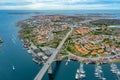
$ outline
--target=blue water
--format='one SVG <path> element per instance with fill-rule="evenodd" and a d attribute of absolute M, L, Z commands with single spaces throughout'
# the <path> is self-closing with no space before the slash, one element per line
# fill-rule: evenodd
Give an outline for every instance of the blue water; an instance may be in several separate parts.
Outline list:
<path fill-rule="evenodd" d="M 115 25 L 113 26 L 108 26 L 111 28 L 120 28 L 120 26 Z"/>
<path fill-rule="evenodd" d="M 107 13 L 117 15 L 118 19 L 119 17 L 120 11 L 109 11 L 111 10 L 103 11 L 105 10 L 101 11 L 102 10 L 98 11 L 99 10 L 94 11 L 90 10 L 91 11 L 69 11 L 71 10 L 65 11 L 27 11 L 11 10 L 13 11 L 7 10 L 0 10 L 0 38 L 1 36 L 4 40 L 3 46 L 4 47 L 0 48 L 0 80 L 33 80 L 36 75 L 41 68 L 43 66 L 37 64 L 32 61 L 32 56 L 26 52 L 26 51 L 23 47 L 21 42 L 18 37 L 18 30 L 21 28 L 16 27 L 15 24 L 17 21 L 26 19 L 32 16 L 36 15 L 34 12 L 40 12 L 40 14 L 37 14 L 38 15 L 42 15 L 59 14 L 70 15 L 77 14 L 94 13 Z M 65 61 L 62 61 L 62 62 L 58 64 L 56 63 L 54 62 L 52 66 L 53 68 L 54 73 L 53 78 L 52 80 L 74 80 L 76 71 L 79 66 L 79 63 L 75 61 L 71 61 L 68 66 L 65 66 Z M 87 76 L 84 80 L 96 80 L 98 79 L 94 77 L 94 71 L 95 65 L 91 64 L 87 65 L 85 65 L 84 69 L 85 69 Z M 104 75 L 107 79 L 108 80 L 116 80 L 116 76 L 114 75 L 110 72 L 110 66 L 107 64 L 103 65 L 102 65 L 104 73 Z M 23 15 L 17 14 L 19 15 L 7 14 L 10 12 L 30 12 L 30 14 L 24 15 Z M 45 76 L 44 75 L 43 80 L 51 80 L 47 77 L 49 77 L 46 73 Z M 14 65 L 16 69 L 13 72 L 12 68 L 12 65 Z M 119 69 L 120 67 L 120 63 L 117 63 L 118 67 Z M 14 39 L 15 41 L 11 40 Z M 57 64 L 57 66 L 55 65 Z"/>

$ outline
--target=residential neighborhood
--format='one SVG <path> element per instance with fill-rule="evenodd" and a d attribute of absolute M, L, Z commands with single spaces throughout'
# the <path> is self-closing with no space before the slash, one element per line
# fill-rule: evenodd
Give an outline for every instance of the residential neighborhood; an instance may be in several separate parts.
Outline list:
<path fill-rule="evenodd" d="M 19 38 L 22 40 L 25 47 L 26 48 L 27 48 L 29 53 L 32 53 L 33 57 L 34 55 L 33 59 L 35 62 L 40 63 L 45 62 L 55 51 L 57 47 L 60 43 L 63 38 L 70 30 L 70 28 L 73 28 L 73 30 L 69 37 L 65 42 L 64 45 L 60 51 L 60 56 L 64 56 L 63 59 L 67 57 L 69 54 L 70 53 L 72 54 L 71 59 L 76 60 L 81 60 L 83 61 L 92 63 L 93 62 L 100 61 L 102 64 L 103 60 L 105 62 L 109 62 L 110 59 L 118 59 L 120 55 L 119 56 L 120 48 L 120 36 L 118 35 L 113 35 L 115 34 L 110 35 L 109 32 L 109 31 L 114 29 L 104 24 L 103 25 L 99 24 L 95 25 L 92 23 L 90 22 L 94 21 L 94 18 L 101 19 L 106 16 L 96 16 L 94 17 L 90 15 L 85 17 L 80 15 L 79 16 L 74 16 L 56 15 L 47 15 L 45 16 L 34 16 L 28 19 L 21 21 L 20 21 L 16 24 L 18 25 L 22 28 L 21 29 L 19 32 Z M 86 17 L 90 20 L 85 20 L 86 18 Z M 81 21 L 84 20 L 86 21 Z"/>

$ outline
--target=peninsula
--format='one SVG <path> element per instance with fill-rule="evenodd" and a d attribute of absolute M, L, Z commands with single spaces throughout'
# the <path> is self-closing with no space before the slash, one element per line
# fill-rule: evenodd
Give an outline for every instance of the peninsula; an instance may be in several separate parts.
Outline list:
<path fill-rule="evenodd" d="M 107 63 L 111 62 L 120 61 L 120 28 L 118 27 L 109 27 L 112 26 L 119 26 L 120 24 L 120 19 L 115 19 L 115 16 L 107 14 L 84 14 L 79 14 L 75 15 L 68 15 L 70 16 L 64 15 L 44 15 L 34 16 L 30 18 L 25 20 L 19 21 L 16 25 L 21 27 L 21 29 L 19 32 L 19 38 L 22 40 L 23 44 L 27 51 L 33 55 L 33 61 L 37 62 L 38 63 L 42 63 L 46 62 L 49 58 L 56 50 L 62 40 L 72 28 L 73 29 L 72 31 L 64 43 L 62 47 L 59 51 L 59 53 L 56 58 L 56 60 L 60 60 L 64 59 L 69 58 L 73 60 L 77 60 L 86 63 L 94 63 L 98 62 L 103 63 Z"/>

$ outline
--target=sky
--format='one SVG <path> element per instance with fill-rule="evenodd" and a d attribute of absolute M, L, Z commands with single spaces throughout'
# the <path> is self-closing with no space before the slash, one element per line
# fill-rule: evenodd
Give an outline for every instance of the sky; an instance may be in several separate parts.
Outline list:
<path fill-rule="evenodd" d="M 118 9 L 116 10 L 120 10 L 120 0 L 0 0 L 0 9 L 3 10 L 10 10 L 8 9 L 13 10 L 103 10 L 107 9 L 111 10 L 115 9 L 114 10 Z"/>

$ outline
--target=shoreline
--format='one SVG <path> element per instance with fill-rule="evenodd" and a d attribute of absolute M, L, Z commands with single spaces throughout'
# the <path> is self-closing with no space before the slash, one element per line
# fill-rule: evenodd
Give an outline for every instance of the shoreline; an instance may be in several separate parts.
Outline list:
<path fill-rule="evenodd" d="M 81 62 L 85 64 L 98 64 L 96 63 L 104 64 L 108 64 L 113 63 L 120 62 L 120 54 L 118 55 L 117 56 L 115 59 L 108 59 L 107 57 L 95 58 L 85 58 L 77 56 L 73 54 L 72 55 L 71 57 L 70 55 L 70 60 L 75 61 Z M 35 59 L 35 56 L 39 56 L 37 55 L 32 51 L 30 52 L 32 53 L 28 52 L 28 50 L 31 48 L 24 48 L 26 49 L 29 55 L 30 54 L 34 57 L 32 59 L 35 63 L 40 64 L 45 63 L 42 61 L 38 61 L 40 60 Z M 61 61 L 65 60 L 66 62 L 69 61 L 70 62 L 68 59 L 69 55 L 62 55 L 55 59 L 55 62 L 60 61 Z M 72 56 L 76 56 L 78 58 L 72 58 Z M 114 57 L 113 55 L 112 57 Z M 105 60 L 104 61 L 104 59 L 105 59 Z"/>

